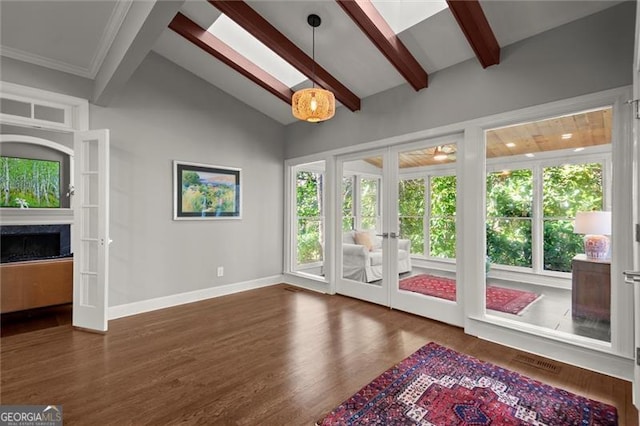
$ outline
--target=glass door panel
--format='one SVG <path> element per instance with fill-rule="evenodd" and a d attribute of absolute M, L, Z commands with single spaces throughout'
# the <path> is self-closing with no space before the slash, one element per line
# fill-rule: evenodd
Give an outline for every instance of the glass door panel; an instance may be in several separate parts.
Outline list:
<path fill-rule="evenodd" d="M 324 278 L 325 274 L 324 256 L 325 240 L 324 184 L 325 180 L 325 161 L 319 161 L 313 163 L 305 164 L 294 167 L 295 178 L 295 209 L 294 232 L 295 244 L 292 251 L 293 256 L 292 271 L 318 278 Z"/>
<path fill-rule="evenodd" d="M 337 289 L 338 293 L 380 304 L 388 305 L 387 265 L 388 241 L 384 220 L 387 207 L 383 205 L 383 198 L 387 150 L 346 156 L 338 161 L 340 197 L 337 207 L 340 213 L 337 263 L 339 274 Z"/>
<path fill-rule="evenodd" d="M 397 275 L 391 277 L 391 307 L 462 326 L 463 318 L 461 304 L 457 303 L 459 285 L 456 279 L 456 260 L 457 162 L 458 143 L 456 139 L 447 140 L 425 141 L 391 149 L 391 155 L 394 162 L 397 192 L 394 196 L 394 208 L 399 226 L 399 234 L 395 240 L 394 255 L 397 250 Z"/>

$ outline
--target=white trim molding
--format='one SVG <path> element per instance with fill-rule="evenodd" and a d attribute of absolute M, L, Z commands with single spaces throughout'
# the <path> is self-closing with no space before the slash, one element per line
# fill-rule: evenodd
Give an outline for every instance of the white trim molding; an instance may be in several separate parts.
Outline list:
<path fill-rule="evenodd" d="M 237 293 L 283 283 L 284 278 L 281 274 L 268 277 L 261 278 L 254 280 L 241 282 L 203 289 L 182 293 L 114 306 L 108 307 L 108 319 L 111 320 L 167 308 Z"/>
<path fill-rule="evenodd" d="M 119 0 L 116 4 L 101 36 L 99 43 L 91 60 L 87 67 L 35 54 L 6 46 L 0 46 L 0 55 L 47 68 L 91 79 L 95 79 L 98 72 L 131 6 L 133 0 Z"/>

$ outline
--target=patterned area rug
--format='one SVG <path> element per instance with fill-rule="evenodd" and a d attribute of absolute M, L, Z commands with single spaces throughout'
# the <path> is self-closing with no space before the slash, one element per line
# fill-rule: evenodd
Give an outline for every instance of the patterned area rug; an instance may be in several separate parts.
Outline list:
<path fill-rule="evenodd" d="M 506 288 L 489 285 L 486 291 L 486 308 L 489 309 L 514 314 L 520 314 L 525 308 L 538 299 L 540 295 L 527 291 Z M 456 283 L 454 279 L 425 274 L 420 274 L 400 280 L 399 287 L 401 290 L 405 290 L 449 300 L 456 300 Z"/>
<path fill-rule="evenodd" d="M 559 389 L 494 365 L 460 353 L 432 342 L 426 345 L 375 379 L 317 423 L 319 425 L 410 425 L 415 424 L 424 426 L 485 425 L 617 425 L 617 411 L 615 407 Z"/>

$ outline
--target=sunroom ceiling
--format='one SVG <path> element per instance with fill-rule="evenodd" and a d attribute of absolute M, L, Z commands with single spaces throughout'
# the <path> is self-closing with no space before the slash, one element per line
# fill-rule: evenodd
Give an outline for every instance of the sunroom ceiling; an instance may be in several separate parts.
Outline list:
<path fill-rule="evenodd" d="M 538 154 L 551 151 L 572 150 L 579 152 L 591 147 L 610 144 L 612 136 L 612 107 L 607 107 L 600 109 L 588 111 L 537 121 L 509 126 L 486 131 L 487 158 L 492 158 L 514 156 L 523 156 L 531 158 L 535 158 Z M 404 152 L 399 153 L 399 167 L 403 169 L 439 165 L 455 162 L 457 148 L 455 144 L 443 144 L 438 146 Z M 382 157 L 370 157 L 364 161 L 379 168 L 382 168 Z"/>

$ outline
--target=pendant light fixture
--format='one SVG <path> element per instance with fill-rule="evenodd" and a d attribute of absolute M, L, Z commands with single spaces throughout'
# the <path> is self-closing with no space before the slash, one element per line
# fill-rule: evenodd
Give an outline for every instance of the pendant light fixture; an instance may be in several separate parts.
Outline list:
<path fill-rule="evenodd" d="M 312 57 L 313 61 L 312 70 L 312 88 L 301 89 L 295 92 L 292 97 L 292 112 L 295 117 L 301 120 L 309 122 L 318 122 L 327 120 L 333 117 L 335 113 L 335 97 L 332 92 L 324 89 L 315 87 L 315 28 L 321 24 L 321 20 L 318 15 L 312 14 L 307 17 L 308 24 L 313 28 L 312 32 Z"/>

